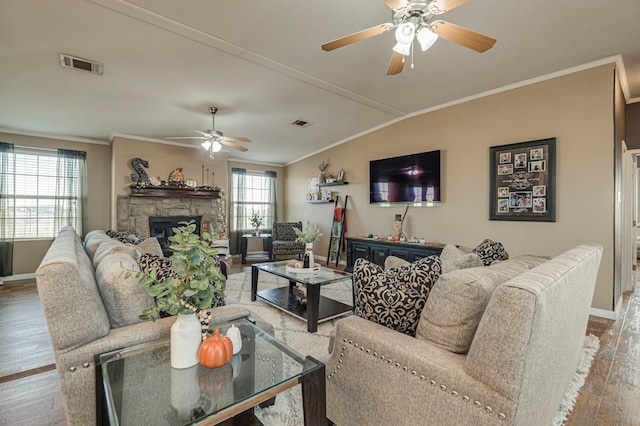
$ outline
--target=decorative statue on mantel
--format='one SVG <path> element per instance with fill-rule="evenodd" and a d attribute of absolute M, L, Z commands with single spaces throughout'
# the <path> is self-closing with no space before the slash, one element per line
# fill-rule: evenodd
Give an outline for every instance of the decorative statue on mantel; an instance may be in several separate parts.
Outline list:
<path fill-rule="evenodd" d="M 149 167 L 148 161 L 140 158 L 132 158 L 131 161 L 131 167 L 137 172 L 131 174 L 131 179 L 134 184 L 143 186 L 149 183 L 149 178 L 146 172 L 143 168 L 143 166 L 147 168 Z"/>

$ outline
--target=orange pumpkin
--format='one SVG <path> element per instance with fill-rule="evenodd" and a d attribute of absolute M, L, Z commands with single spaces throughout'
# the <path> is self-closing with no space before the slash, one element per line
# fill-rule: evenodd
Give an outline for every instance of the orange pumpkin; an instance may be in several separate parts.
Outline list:
<path fill-rule="evenodd" d="M 204 340 L 199 349 L 198 358 L 200 364 L 208 368 L 218 368 L 223 366 L 231 361 L 233 354 L 233 346 L 231 340 L 227 337 L 220 334 L 219 329 L 215 329 L 214 335 Z"/>

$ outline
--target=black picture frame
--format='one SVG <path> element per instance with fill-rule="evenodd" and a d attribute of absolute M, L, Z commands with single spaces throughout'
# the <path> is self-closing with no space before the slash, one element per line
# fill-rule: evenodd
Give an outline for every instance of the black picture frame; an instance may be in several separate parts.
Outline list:
<path fill-rule="evenodd" d="M 556 138 L 543 139 L 498 146 L 490 147 L 490 220 L 556 222 Z"/>

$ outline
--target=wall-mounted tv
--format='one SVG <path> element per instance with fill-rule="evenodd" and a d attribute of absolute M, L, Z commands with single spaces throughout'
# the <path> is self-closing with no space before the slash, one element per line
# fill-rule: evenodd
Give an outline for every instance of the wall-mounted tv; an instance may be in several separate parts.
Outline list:
<path fill-rule="evenodd" d="M 440 150 L 370 161 L 370 203 L 383 205 L 397 203 L 429 206 L 439 203 L 441 199 L 441 183 Z"/>

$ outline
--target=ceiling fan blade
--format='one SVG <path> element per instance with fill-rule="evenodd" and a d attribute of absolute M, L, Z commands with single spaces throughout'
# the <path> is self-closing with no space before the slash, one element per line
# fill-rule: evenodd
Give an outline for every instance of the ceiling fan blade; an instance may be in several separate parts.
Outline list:
<path fill-rule="evenodd" d="M 210 139 L 207 137 L 198 136 L 195 136 L 191 137 L 165 137 L 164 139 L 171 140 L 190 139 L 194 139 L 203 140 Z"/>
<path fill-rule="evenodd" d="M 227 146 L 243 152 L 248 151 L 248 150 L 246 147 L 242 146 L 239 145 L 224 139 L 223 139 L 219 141 L 221 142 L 220 143 Z"/>
<path fill-rule="evenodd" d="M 403 8 L 407 6 L 408 4 L 407 0 L 384 0 L 385 4 L 390 8 L 394 10 L 402 9 Z"/>
<path fill-rule="evenodd" d="M 444 21 L 437 21 L 430 25 L 432 31 L 445 39 L 481 53 L 491 48 L 495 44 L 496 40 L 490 37 L 463 27 Z"/>
<path fill-rule="evenodd" d="M 401 73 L 403 69 L 404 63 L 404 56 L 394 51 L 391 58 L 387 71 L 387 75 L 395 75 Z"/>
<path fill-rule="evenodd" d="M 230 141 L 243 142 L 251 142 L 251 140 L 245 137 L 224 136 L 223 136 L 223 139 Z"/>
<path fill-rule="evenodd" d="M 435 2 L 430 5 L 430 10 L 439 13 L 444 13 L 464 4 L 468 2 L 468 0 L 435 0 Z"/>
<path fill-rule="evenodd" d="M 353 43 L 359 41 L 381 34 L 393 28 L 393 24 L 385 23 L 348 35 L 332 41 L 326 43 L 321 46 L 323 51 L 330 51 Z"/>
<path fill-rule="evenodd" d="M 203 136 L 207 138 L 211 138 L 212 136 L 212 134 L 208 131 L 202 131 L 191 129 L 191 131 L 195 132 L 202 135 Z"/>

